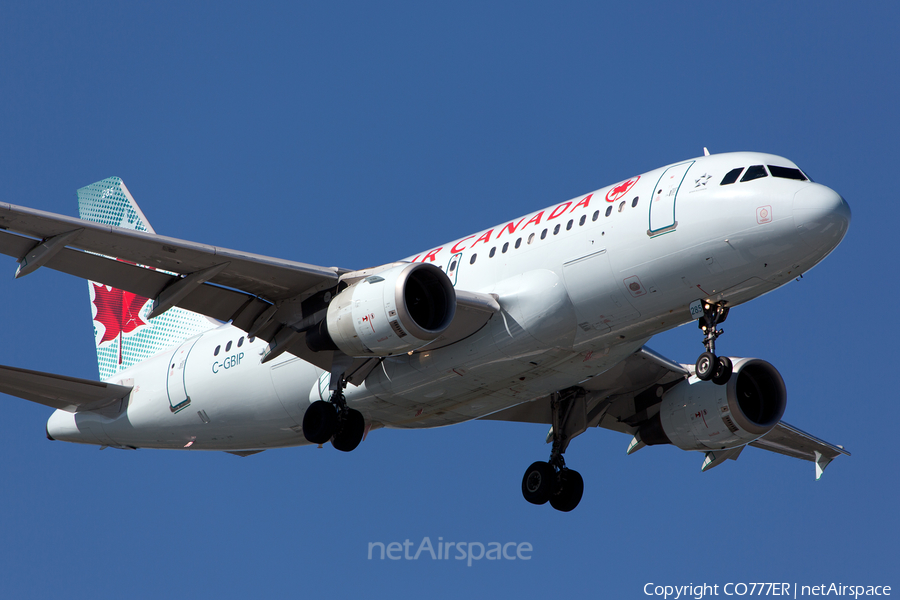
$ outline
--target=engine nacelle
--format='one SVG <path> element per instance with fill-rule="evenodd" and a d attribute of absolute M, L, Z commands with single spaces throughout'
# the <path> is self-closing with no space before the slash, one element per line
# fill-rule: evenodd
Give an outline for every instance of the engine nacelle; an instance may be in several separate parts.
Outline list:
<path fill-rule="evenodd" d="M 662 398 L 659 414 L 643 425 L 639 432 L 642 441 L 648 445 L 670 443 L 684 450 L 712 450 L 738 447 L 753 441 L 769 432 L 780 421 L 786 406 L 786 389 L 780 373 L 769 363 L 760 359 L 743 358 L 734 360 L 734 371 L 728 383 L 722 387 L 710 381 L 702 381 L 693 377 L 674 386 Z"/>
<path fill-rule="evenodd" d="M 456 293 L 446 273 L 434 265 L 423 263 L 412 263 L 394 267 L 362 279 L 338 293 L 328 306 L 326 319 L 315 330 L 307 334 L 307 343 L 313 350 L 337 349 L 350 356 L 388 356 L 418 349 L 437 338 L 452 322 L 456 308 Z"/>

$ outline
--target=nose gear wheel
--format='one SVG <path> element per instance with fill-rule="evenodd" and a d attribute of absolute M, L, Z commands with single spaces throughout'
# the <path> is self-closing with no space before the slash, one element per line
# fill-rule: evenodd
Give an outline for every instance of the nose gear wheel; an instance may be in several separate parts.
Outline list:
<path fill-rule="evenodd" d="M 706 350 L 699 356 L 695 365 L 695 373 L 698 378 L 705 381 L 711 380 L 718 385 L 725 385 L 729 380 L 733 370 L 732 361 L 727 357 L 717 357 L 715 353 L 715 343 L 717 338 L 725 332 L 721 329 L 717 329 L 718 325 L 726 320 L 730 309 L 723 303 L 703 302 L 703 315 L 699 320 L 698 326 L 704 334 L 703 344 Z"/>

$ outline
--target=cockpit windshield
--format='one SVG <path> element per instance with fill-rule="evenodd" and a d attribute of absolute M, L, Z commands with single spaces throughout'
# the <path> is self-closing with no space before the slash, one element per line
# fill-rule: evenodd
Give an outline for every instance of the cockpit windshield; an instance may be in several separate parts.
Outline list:
<path fill-rule="evenodd" d="M 767 177 L 768 175 L 764 166 L 762 165 L 756 165 L 749 167 L 743 176 L 740 181 L 745 182 L 760 178 Z"/>
<path fill-rule="evenodd" d="M 723 179 L 719 185 L 727 185 L 735 183 L 740 175 L 744 168 L 742 167 L 738 167 L 728 172 Z"/>
<path fill-rule="evenodd" d="M 740 182 L 746 182 L 761 178 L 767 177 L 770 172 L 773 177 L 803 181 L 808 181 L 809 179 L 806 175 L 796 168 L 768 165 L 767 167 L 763 165 L 756 165 L 748 167 L 745 172 L 744 167 L 740 167 L 730 170 L 721 181 L 720 185 L 729 185 L 735 183 L 740 178 Z"/>
<path fill-rule="evenodd" d="M 799 169 L 769 165 L 768 168 L 772 175 L 772 176 L 776 177 L 804 181 L 809 180 Z"/>

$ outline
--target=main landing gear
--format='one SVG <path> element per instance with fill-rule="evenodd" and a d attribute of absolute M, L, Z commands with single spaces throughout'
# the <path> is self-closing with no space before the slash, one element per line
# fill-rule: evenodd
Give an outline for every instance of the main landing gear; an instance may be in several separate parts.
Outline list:
<path fill-rule="evenodd" d="M 528 502 L 539 505 L 549 502 L 554 509 L 564 512 L 569 512 L 577 506 L 582 498 L 584 486 L 583 479 L 579 473 L 566 467 L 563 455 L 571 438 L 564 434 L 566 421 L 571 409 L 576 391 L 565 398 L 559 393 L 554 393 L 551 398 L 553 444 L 550 458 L 548 462 L 539 461 L 532 464 L 525 472 L 522 482 L 522 494 Z"/>
<path fill-rule="evenodd" d="M 717 357 L 715 353 L 715 341 L 725 330 L 717 329 L 718 325 L 726 320 L 729 310 L 723 303 L 703 302 L 703 315 L 699 321 L 699 327 L 704 333 L 703 343 L 706 349 L 697 359 L 695 373 L 698 378 L 705 381 L 711 380 L 718 385 L 725 385 L 729 380 L 733 371 L 732 361 L 727 357 Z"/>
<path fill-rule="evenodd" d="M 338 387 L 333 393 L 330 401 L 315 401 L 308 407 L 303 419 L 302 428 L 304 436 L 310 442 L 316 444 L 324 444 L 330 440 L 335 449 L 345 452 L 353 451 L 362 440 L 365 429 L 365 423 L 363 415 L 357 410 L 348 408 L 343 392 L 346 382 L 341 378 Z"/>

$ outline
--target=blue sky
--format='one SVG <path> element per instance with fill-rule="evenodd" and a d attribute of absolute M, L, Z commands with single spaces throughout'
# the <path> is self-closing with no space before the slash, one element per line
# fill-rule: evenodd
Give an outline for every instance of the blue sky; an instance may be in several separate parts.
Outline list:
<path fill-rule="evenodd" d="M 158 233 L 316 264 L 360 268 L 396 260 L 507 219 L 703 152 L 761 150 L 788 157 L 846 198 L 853 211 L 851 230 L 839 249 L 801 280 L 731 312 L 719 352 L 765 358 L 783 372 L 789 395 L 785 421 L 849 449 L 816 483 L 811 464 L 751 449 L 735 461 L 701 474 L 702 455 L 659 446 L 626 456 L 627 437 L 596 429 L 574 440 L 565 457 L 586 478 L 584 501 L 573 514 L 527 505 L 518 488 L 526 465 L 547 458 L 546 427 L 481 421 L 432 431 L 377 431 L 353 454 L 307 448 L 270 451 L 244 459 L 221 453 L 100 450 L 44 440 L 45 407 L 4 396 L 0 474 L 0 596 L 88 598 L 373 596 L 454 598 L 495 595 L 642 598 L 644 584 L 780 582 L 897 586 L 898 485 L 893 440 L 897 421 L 895 300 L 897 296 L 896 179 L 900 50 L 894 32 L 900 10 L 895 3 L 616 3 L 454 3 L 444 6 L 387 3 L 108 3 L 8 2 L 0 5 L 0 175 L 4 201 L 75 216 L 75 189 L 111 175 L 122 177 Z M 97 375 L 86 283 L 46 269 L 14 282 L 15 261 L 7 258 L 0 294 L 4 338 L 0 363 L 90 378 Z M 367 561 L 367 544 L 425 538 L 472 542 L 529 542 L 531 561 Z M 651 340 L 650 347 L 678 361 L 693 362 L 700 349 L 698 331 L 689 326 Z"/>

